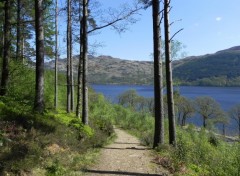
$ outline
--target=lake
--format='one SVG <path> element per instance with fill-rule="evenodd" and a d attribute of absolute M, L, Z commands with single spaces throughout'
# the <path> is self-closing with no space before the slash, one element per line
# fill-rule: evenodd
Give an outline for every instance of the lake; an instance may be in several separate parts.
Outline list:
<path fill-rule="evenodd" d="M 180 87 L 175 87 L 180 93 L 183 96 L 193 99 L 200 96 L 209 96 L 216 100 L 221 106 L 223 110 L 227 111 L 232 107 L 237 104 L 240 103 L 240 87 L 210 87 L 188 86 L 178 86 Z M 146 97 L 153 97 L 153 86 L 145 85 L 91 85 L 91 86 L 96 92 L 101 93 L 108 99 L 113 102 L 117 102 L 117 97 L 124 92 L 128 90 L 132 89 L 136 90 L 139 95 Z M 200 119 L 196 121 L 196 118 L 193 123 L 199 125 L 201 124 Z M 233 123 L 229 128 L 233 128 Z"/>

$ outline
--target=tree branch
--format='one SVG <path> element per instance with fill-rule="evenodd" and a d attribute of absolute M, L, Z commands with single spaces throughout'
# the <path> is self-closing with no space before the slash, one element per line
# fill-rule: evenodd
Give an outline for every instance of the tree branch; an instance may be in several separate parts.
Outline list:
<path fill-rule="evenodd" d="M 126 15 L 118 18 L 104 25 L 97 27 L 96 27 L 93 29 L 87 32 L 89 33 L 94 32 L 94 31 L 102 29 L 112 25 L 129 17 L 134 14 L 138 11 L 144 8 L 142 7 L 140 7 L 130 12 Z"/>
<path fill-rule="evenodd" d="M 183 30 L 183 28 L 179 30 L 170 38 L 170 41 L 172 41 L 172 40 L 177 34 Z"/>
<path fill-rule="evenodd" d="M 182 21 L 182 19 L 181 19 L 174 21 L 169 24 L 170 26 L 174 24 L 176 22 Z"/>

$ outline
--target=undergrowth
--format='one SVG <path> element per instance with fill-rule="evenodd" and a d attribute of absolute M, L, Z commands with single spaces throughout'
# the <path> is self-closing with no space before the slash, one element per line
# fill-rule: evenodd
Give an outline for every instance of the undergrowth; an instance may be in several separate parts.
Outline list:
<path fill-rule="evenodd" d="M 172 174 L 176 175 L 197 176 L 201 175 L 208 176 L 227 176 L 232 175 L 236 176 L 240 175 L 240 142 L 230 143 L 226 142 L 215 135 L 215 133 L 212 133 L 204 129 L 198 131 L 194 125 L 190 125 L 186 128 L 177 127 L 177 147 L 175 148 L 169 145 L 168 144 L 168 124 L 166 118 L 165 123 L 165 144 L 159 146 L 156 150 L 156 156 L 154 162 L 168 169 Z M 126 108 L 116 104 L 115 109 L 116 116 L 115 116 L 115 123 L 119 126 L 129 131 L 140 138 L 142 142 L 146 145 L 152 146 L 153 142 L 154 119 L 151 114 L 140 112 L 133 111 L 131 108 Z"/>
<path fill-rule="evenodd" d="M 98 148 L 106 144 L 113 136 L 113 128 L 112 121 L 108 119 L 112 116 L 113 111 L 109 111 L 112 106 L 105 100 L 103 96 L 90 91 L 89 98 L 90 110 L 89 125 L 84 125 L 73 113 L 68 114 L 64 111 L 66 103 L 66 88 L 59 85 L 59 107 L 56 111 L 53 106 L 53 96 L 54 90 L 53 86 L 54 79 L 53 72 L 46 71 L 45 75 L 45 110 L 43 114 L 39 114 L 32 111 L 33 107 L 34 93 L 34 71 L 21 65 L 12 63 L 11 68 L 12 72 L 9 86 L 8 95 L 0 98 L 0 175 L 46 175 L 50 176 L 65 175 L 82 175 L 81 170 L 83 170 L 94 162 L 98 154 Z M 63 85 L 65 81 L 65 75 L 59 73 L 59 84 Z"/>

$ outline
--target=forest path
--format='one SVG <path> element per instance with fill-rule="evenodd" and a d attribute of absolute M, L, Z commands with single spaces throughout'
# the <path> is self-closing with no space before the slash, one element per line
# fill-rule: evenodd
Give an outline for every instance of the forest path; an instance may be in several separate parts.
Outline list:
<path fill-rule="evenodd" d="M 101 150 L 101 154 L 98 160 L 96 165 L 86 171 L 86 176 L 95 176 L 99 175 L 103 176 L 107 176 L 111 175 L 116 176 L 134 176 L 136 175 L 143 176 L 147 175 L 152 176 L 160 176 L 167 175 L 160 172 L 158 167 L 152 162 L 153 158 L 153 155 L 150 149 L 140 144 L 139 140 L 135 137 L 118 128 L 115 128 L 115 132 L 117 136 L 116 140 L 111 144 L 105 147 Z"/>

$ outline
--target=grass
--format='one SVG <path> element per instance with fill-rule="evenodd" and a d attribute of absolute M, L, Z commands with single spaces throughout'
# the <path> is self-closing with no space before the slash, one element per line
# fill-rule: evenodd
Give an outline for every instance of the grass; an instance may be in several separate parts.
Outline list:
<path fill-rule="evenodd" d="M 38 114 L 23 113 L 20 111 L 13 110 L 2 102 L 1 103 L 0 113 L 1 115 L 0 121 L 1 125 L 1 136 L 0 140 L 2 145 L 0 147 L 1 148 L 0 155 L 0 173 L 4 174 L 7 173 L 11 175 L 19 174 L 22 172 L 27 172 L 32 173 L 37 172 L 45 173 L 48 175 L 64 175 L 67 173 L 74 173 L 75 175 L 81 170 L 93 163 L 97 155 L 98 148 L 103 146 L 111 138 L 113 133 L 111 124 L 109 124 L 103 128 L 101 125 L 107 123 L 102 119 L 92 119 L 90 126 L 83 125 L 79 119 L 65 113 L 54 114 L 53 112 L 42 115 Z"/>
<path fill-rule="evenodd" d="M 232 175 L 236 176 L 240 175 L 240 142 L 230 143 L 226 142 L 220 137 L 215 134 L 205 130 L 206 129 L 197 130 L 195 126 L 191 125 L 185 128 L 177 127 L 177 148 L 168 145 L 168 123 L 165 119 L 165 144 L 160 146 L 156 149 L 155 160 L 156 163 L 166 168 L 174 175 L 199 176 L 199 175 L 210 176 L 227 176 Z M 153 140 L 154 119 L 151 114 L 140 112 L 133 111 L 131 108 L 125 108 L 116 104 L 115 109 L 116 117 L 115 121 L 117 125 L 129 131 L 136 136 L 139 137 L 142 142 L 147 145 L 152 146 Z"/>
<path fill-rule="evenodd" d="M 9 94 L 4 97 L 0 97 L 0 175 L 22 175 L 26 174 L 35 175 L 67 175 L 82 175 L 81 170 L 83 170 L 88 166 L 95 162 L 99 148 L 104 145 L 113 138 L 113 129 L 112 120 L 109 120 L 112 115 L 113 111 L 110 111 L 111 105 L 105 100 L 103 96 L 90 91 L 89 98 L 89 108 L 90 110 L 89 116 L 90 125 L 83 125 L 80 119 L 76 118 L 74 114 L 67 114 L 65 111 L 66 93 L 66 89 L 60 86 L 59 93 L 59 109 L 56 111 L 53 106 L 53 94 L 54 90 L 53 86 L 54 78 L 54 72 L 46 71 L 45 76 L 45 102 L 46 108 L 44 114 L 37 114 L 32 111 L 34 97 L 34 75 L 33 70 L 27 68 L 21 65 L 11 65 L 12 72 L 9 90 Z M 65 75 L 59 74 L 59 84 L 64 85 L 65 79 Z M 25 88 L 27 84 L 28 89 Z"/>

